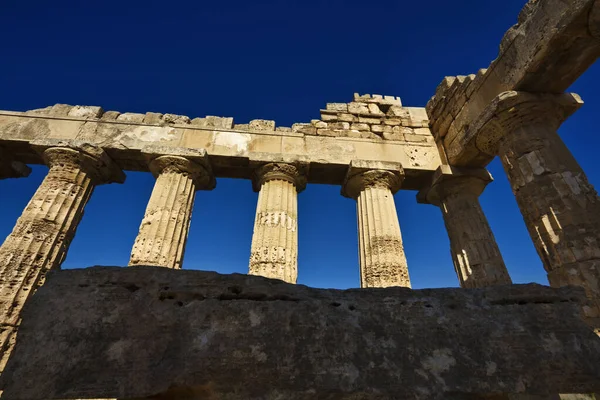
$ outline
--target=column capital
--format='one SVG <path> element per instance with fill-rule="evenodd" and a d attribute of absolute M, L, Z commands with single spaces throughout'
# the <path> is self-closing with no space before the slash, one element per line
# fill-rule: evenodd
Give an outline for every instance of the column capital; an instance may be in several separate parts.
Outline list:
<path fill-rule="evenodd" d="M 174 172 L 186 174 L 193 180 L 196 190 L 213 190 L 216 186 L 216 181 L 205 149 L 194 149 L 153 145 L 142 148 L 142 153 L 147 160 L 150 171 L 156 177 L 165 172 Z"/>
<path fill-rule="evenodd" d="M 8 151 L 4 150 L 0 147 L 0 179 L 26 177 L 30 175 L 31 169 L 23 163 L 15 160 L 9 155 Z"/>
<path fill-rule="evenodd" d="M 453 167 L 448 165 L 441 165 L 435 172 L 429 185 L 418 192 L 417 197 L 418 203 L 440 206 L 446 197 L 453 195 L 479 197 L 485 188 L 494 179 L 489 172 L 483 168 L 473 168 L 475 169 Z"/>
<path fill-rule="evenodd" d="M 123 183 L 125 180 L 125 175 L 121 169 L 107 154 L 103 149 L 96 145 L 88 142 L 69 140 L 44 139 L 31 142 L 32 147 L 41 155 L 45 163 L 51 168 L 57 166 L 71 166 L 80 169 L 89 174 L 95 184 L 112 183 Z"/>
<path fill-rule="evenodd" d="M 361 191 L 369 187 L 384 187 L 390 190 L 394 195 L 400 188 L 405 176 L 403 168 L 400 163 L 361 160 L 352 160 L 348 168 L 346 176 L 342 186 L 341 194 L 345 197 L 357 199 Z"/>
<path fill-rule="evenodd" d="M 283 180 L 291 183 L 295 186 L 298 193 L 299 193 L 305 189 L 307 183 L 306 170 L 302 165 L 289 163 L 277 163 L 269 163 L 262 165 L 255 170 L 252 176 L 253 188 L 254 192 L 259 192 L 264 183 L 273 180 Z"/>
<path fill-rule="evenodd" d="M 501 142 L 505 135 L 512 133 L 525 125 L 541 125 L 555 131 L 565 120 L 582 106 L 583 102 L 579 95 L 574 93 L 546 94 L 511 91 L 507 91 L 500 94 L 492 101 L 473 125 L 468 128 L 465 140 L 469 141 L 469 136 L 476 135 L 475 144 L 479 151 L 490 156 L 496 156 Z"/>

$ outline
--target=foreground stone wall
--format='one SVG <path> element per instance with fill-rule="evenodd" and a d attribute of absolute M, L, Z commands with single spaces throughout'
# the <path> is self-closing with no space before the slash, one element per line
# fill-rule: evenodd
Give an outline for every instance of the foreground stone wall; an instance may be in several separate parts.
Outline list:
<path fill-rule="evenodd" d="M 143 397 L 181 399 L 174 394 L 186 393 L 191 399 L 431 399 L 468 398 L 469 393 L 489 394 L 514 393 L 542 394 L 555 393 L 587 393 L 600 389 L 600 341 L 579 318 L 579 309 L 585 298 L 579 288 L 554 289 L 537 285 L 504 286 L 481 289 L 449 289 L 413 290 L 402 288 L 347 290 L 314 289 L 259 277 L 147 267 L 99 268 L 54 272 L 26 306 L 17 346 L 2 378 L 5 397 L 10 399 L 123 398 Z"/>

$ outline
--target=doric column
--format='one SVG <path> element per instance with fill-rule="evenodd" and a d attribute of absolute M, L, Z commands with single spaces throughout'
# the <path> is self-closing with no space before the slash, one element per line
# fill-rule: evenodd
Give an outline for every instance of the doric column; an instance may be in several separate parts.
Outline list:
<path fill-rule="evenodd" d="M 342 195 L 357 200 L 357 207 L 361 288 L 398 286 L 411 287 L 405 254 L 393 194 L 399 190 L 404 177 L 404 172 L 400 164 L 354 160 L 350 166 L 342 190 Z"/>
<path fill-rule="evenodd" d="M 441 209 L 450 242 L 452 259 L 462 288 L 473 288 L 507 284 L 512 283 L 503 259 L 486 217 L 479 202 L 479 197 L 492 178 L 488 171 L 481 169 L 472 170 L 453 168 L 444 164 L 435 172 L 431 185 L 425 190 L 420 192 L 418 198 L 419 202 L 437 205 Z"/>
<path fill-rule="evenodd" d="M 251 249 L 249 268 L 249 274 L 278 279 L 295 284 L 297 280 L 297 250 L 298 246 L 297 215 L 297 194 L 306 188 L 306 177 L 302 167 L 285 163 L 269 163 L 258 168 L 255 172 L 253 178 L 253 189 L 259 193 Z"/>
<path fill-rule="evenodd" d="M 16 330 L 20 322 L 20 312 L 28 297 L 43 283 L 46 272 L 54 268 L 58 268 L 65 258 L 79 222 L 83 215 L 84 208 L 96 185 L 111 182 L 123 182 L 125 177 L 122 172 L 106 154 L 102 149 L 87 143 L 58 141 L 42 141 L 33 144 L 42 154 L 44 161 L 50 168 L 46 177 L 17 221 L 13 230 L 0 248 L 0 314 L 2 329 L 0 336 L 0 369 L 4 368 L 5 363 L 14 343 Z"/>
<path fill-rule="evenodd" d="M 26 177 L 30 175 L 31 169 L 21 162 L 14 160 L 10 153 L 0 147 L 0 179 L 11 178 Z"/>
<path fill-rule="evenodd" d="M 172 155 L 160 155 L 148 148 L 143 151 L 149 160 L 149 167 L 156 180 L 148 205 L 132 250 L 129 266 L 158 266 L 178 269 L 182 268 L 185 247 L 189 229 L 196 190 L 212 190 L 215 186 L 215 180 L 211 170 L 204 150 L 181 149 L 167 149 Z"/>
<path fill-rule="evenodd" d="M 600 202 L 596 192 L 588 180 L 584 172 L 557 133 L 557 129 L 566 118 L 579 108 L 583 101 L 575 94 L 541 95 L 517 92 L 507 92 L 500 95 L 494 102 L 490 120 L 482 129 L 478 137 L 478 147 L 489 154 L 496 154 L 500 157 L 530 235 L 547 272 L 549 281 L 552 286 L 576 285 L 584 287 L 592 303 L 584 308 L 585 314 L 596 327 L 600 320 Z"/>

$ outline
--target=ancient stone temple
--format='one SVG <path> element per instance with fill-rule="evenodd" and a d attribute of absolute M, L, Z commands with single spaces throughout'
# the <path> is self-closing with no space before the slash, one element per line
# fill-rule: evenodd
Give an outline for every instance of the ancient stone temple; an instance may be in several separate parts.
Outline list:
<path fill-rule="evenodd" d="M 98 106 L 56 105 L 26 112 L 0 111 L 0 178 L 27 177 L 30 164 L 46 164 L 49 171 L 0 249 L 0 389 L 6 399 L 547 399 L 590 398 L 600 391 L 600 198 L 556 131 L 584 103 L 578 95 L 564 92 L 600 55 L 600 0 L 530 0 L 502 41 L 497 59 L 476 74 L 444 78 L 425 107 L 405 106 L 397 96 L 360 94 L 325 105 L 319 119 L 282 127 L 272 121 L 259 119 L 240 124 L 231 117 L 190 117 L 170 114 L 106 111 Z M 298 273 L 298 196 L 310 184 L 337 185 L 342 196 L 356 202 L 361 288 L 345 291 L 314 289 L 296 285 Z M 258 197 L 247 276 L 182 270 L 196 190 L 217 190 L 218 178 L 248 179 Z M 59 271 L 96 185 L 125 182 L 125 171 L 145 171 L 157 178 L 132 249 L 128 268 L 101 267 Z M 412 290 L 404 246 L 394 196 L 399 190 L 415 190 L 418 202 L 439 207 L 450 241 L 450 251 L 461 288 Z M 493 180 L 485 166 L 499 156 L 529 233 L 547 273 L 549 285 L 514 285 L 478 197 Z"/>

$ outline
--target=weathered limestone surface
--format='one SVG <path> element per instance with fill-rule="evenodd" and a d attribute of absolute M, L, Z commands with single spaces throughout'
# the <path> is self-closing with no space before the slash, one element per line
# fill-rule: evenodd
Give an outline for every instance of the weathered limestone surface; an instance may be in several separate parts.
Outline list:
<path fill-rule="evenodd" d="M 143 150 L 149 159 L 149 167 L 157 179 L 153 190 L 132 251 L 129 266 L 149 265 L 180 269 L 182 266 L 196 190 L 209 190 L 215 188 L 215 181 L 208 162 L 206 152 L 202 150 L 172 149 L 172 155 L 166 156 L 156 156 L 165 150 L 154 146 Z"/>
<path fill-rule="evenodd" d="M 464 133 L 499 93 L 514 90 L 544 93 L 562 93 L 600 56 L 600 16 L 598 0 L 549 0 L 543 1 L 531 0 L 519 15 L 519 22 L 507 32 L 501 44 L 498 58 L 492 62 L 487 70 L 482 70 L 476 75 L 445 78 L 439 86 L 434 97 L 426 106 L 435 138 L 442 139 L 452 165 L 484 166 L 491 161 L 465 148 Z"/>
<path fill-rule="evenodd" d="M 406 178 L 403 187 L 409 189 L 417 189 L 441 163 L 438 151 L 428 127 L 427 116 L 424 108 L 402 107 L 399 99 L 374 95 L 370 97 L 360 96 L 351 103 L 365 106 L 366 114 L 329 110 L 323 110 L 329 114 L 328 121 L 315 120 L 311 123 L 295 124 L 292 128 L 276 127 L 274 121 L 254 120 L 247 124 L 233 124 L 233 119 L 209 116 L 191 120 L 187 117 L 156 113 L 138 114 L 101 111 L 100 107 L 79 107 L 87 110 L 72 113 L 74 106 L 58 105 L 46 109 L 21 112 L 0 111 L 0 143 L 21 162 L 39 164 L 43 160 L 27 146 L 30 140 L 49 138 L 84 140 L 101 146 L 123 170 L 149 171 L 147 161 L 141 152 L 144 147 L 158 144 L 166 149 L 175 148 L 204 149 L 208 152 L 215 176 L 251 179 L 251 160 L 263 163 L 277 162 L 283 153 L 288 158 L 287 162 L 311 164 L 311 173 L 307 176 L 308 182 L 341 185 L 348 165 L 352 159 L 371 159 L 400 163 L 404 166 Z"/>
<path fill-rule="evenodd" d="M 305 170 L 301 167 L 290 164 L 278 163 L 271 163 L 261 166 L 256 170 L 253 181 L 254 190 L 259 192 L 251 249 L 249 268 L 249 274 L 271 278 L 280 279 L 289 283 L 297 283 L 298 219 L 297 194 L 305 188 L 306 184 Z"/>
<path fill-rule="evenodd" d="M 21 319 L 21 309 L 34 290 L 43 283 L 46 272 L 59 267 L 66 256 L 70 242 L 83 215 L 84 208 L 96 185 L 111 182 L 123 182 L 125 177 L 102 150 L 87 143 L 44 141 L 35 144 L 50 169 L 46 177 L 17 221 L 12 233 L 7 237 L 0 249 L 0 323 L 2 327 L 0 334 L 0 369 L 2 369 L 14 343 L 15 334 Z"/>
<path fill-rule="evenodd" d="M 461 287 L 472 288 L 510 284 L 512 282 L 494 236 L 478 199 L 488 183 L 492 181 L 491 175 L 485 170 L 468 170 L 442 166 L 435 174 L 430 187 L 419 193 L 418 201 L 437 205 L 441 210 L 450 241 L 452 258 Z"/>
<path fill-rule="evenodd" d="M 52 272 L 47 282 L 27 304 L 18 343 L 1 381 L 5 396 L 10 399 L 135 398 L 182 399 L 174 394 L 188 393 L 189 398 L 248 399 L 432 399 L 467 398 L 469 393 L 491 394 L 512 393 L 544 394 L 555 393 L 589 393 L 600 388 L 600 340 L 580 319 L 578 311 L 585 298 L 579 288 L 554 289 L 537 285 L 500 286 L 482 289 L 450 289 L 412 290 L 404 288 L 337 290 L 314 289 L 259 277 L 148 267 L 96 268 Z"/>
<path fill-rule="evenodd" d="M 557 133 L 558 126 L 581 105 L 580 99 L 575 95 L 539 95 L 509 91 L 498 97 L 485 113 L 492 116 L 481 128 L 477 141 L 479 150 L 488 154 L 496 154 L 500 157 L 530 235 L 547 272 L 551 286 L 577 285 L 584 287 L 592 302 L 585 312 L 596 326 L 600 326 L 600 199 L 581 168 Z"/>
<path fill-rule="evenodd" d="M 342 195 L 357 200 L 357 207 L 361 288 L 399 286 L 410 287 L 410 282 L 407 264 L 393 194 L 399 190 L 403 179 L 403 171 L 401 166 L 392 164 L 364 161 L 352 161 L 346 180 L 342 190 Z"/>
<path fill-rule="evenodd" d="M 21 162 L 15 160 L 5 151 L 0 147 L 0 179 L 11 178 L 26 177 L 30 175 L 31 169 Z"/>

